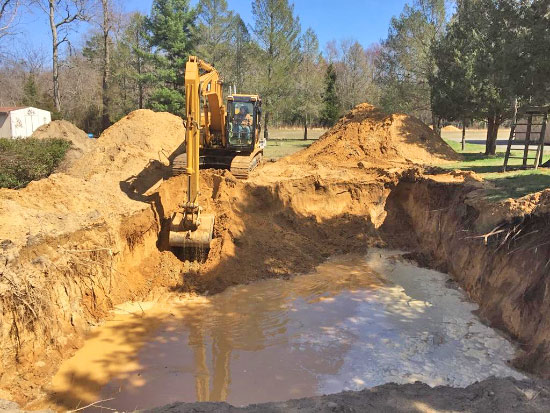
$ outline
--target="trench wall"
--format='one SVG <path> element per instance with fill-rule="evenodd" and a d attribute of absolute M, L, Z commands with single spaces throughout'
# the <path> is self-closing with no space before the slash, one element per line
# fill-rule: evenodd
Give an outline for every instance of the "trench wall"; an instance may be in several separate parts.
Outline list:
<path fill-rule="evenodd" d="M 23 404 L 39 392 L 39 384 L 44 383 L 55 371 L 60 361 L 70 356 L 78 347 L 91 326 L 101 321 L 116 304 L 129 300 L 144 298 L 156 286 L 175 285 L 180 273 L 156 273 L 152 270 L 159 261 L 157 243 L 160 226 L 154 209 L 146 204 L 144 209 L 129 216 L 118 217 L 110 222 L 102 222 L 61 237 L 37 240 L 36 244 L 12 252 L 8 245 L 4 245 L 0 270 L 0 345 L 1 349 L 0 388 L 5 397 Z"/>
<path fill-rule="evenodd" d="M 381 230 L 388 244 L 414 251 L 413 256 L 422 264 L 449 273 L 480 306 L 480 314 L 490 325 L 507 333 L 520 344 L 521 350 L 513 362 L 517 367 L 547 378 L 550 374 L 550 321 L 548 315 L 550 308 L 549 276 L 550 272 L 550 217 L 528 215 L 500 223 L 497 234 L 486 236 L 491 230 L 480 233 L 477 223 L 483 220 L 484 211 L 479 211 L 468 205 L 468 193 L 473 189 L 461 184 L 444 184 L 426 180 L 418 182 L 401 182 L 391 193 L 386 203 L 387 218 Z"/>

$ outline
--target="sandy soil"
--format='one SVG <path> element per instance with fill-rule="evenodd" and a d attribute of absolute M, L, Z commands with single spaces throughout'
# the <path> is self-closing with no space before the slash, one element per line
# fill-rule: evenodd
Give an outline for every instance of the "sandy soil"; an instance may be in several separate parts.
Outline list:
<path fill-rule="evenodd" d="M 458 132 L 463 130 L 453 125 L 449 125 L 442 128 L 441 127 L 441 131 L 448 132 Z"/>
<path fill-rule="evenodd" d="M 181 120 L 173 115 L 141 110 L 132 113 L 104 132 L 92 149 L 62 172 L 18 190 L 0 190 L 0 381 L 1 397 L 25 404 L 34 399 L 38 405 L 59 360 L 70 357 L 92 325 L 98 324 L 115 305 L 130 300 L 141 300 L 166 290 L 211 293 L 222 291 L 227 286 L 270 277 L 287 277 L 310 270 L 332 254 L 365 250 L 370 246 L 396 246 L 415 250 L 416 257 L 427 265 L 446 269 L 480 305 L 482 317 L 524 343 L 524 352 L 517 361 L 520 366 L 548 378 L 550 374 L 550 325 L 545 316 L 550 305 L 545 267 L 549 259 L 548 192 L 492 204 L 482 196 L 487 185 L 470 173 L 427 175 L 425 169 L 430 163 L 457 159 L 457 155 L 420 120 L 398 114 L 388 115 L 367 104 L 358 106 L 312 147 L 260 169 L 247 181 L 238 181 L 227 171 L 202 171 L 200 202 L 208 212 L 216 213 L 215 238 L 209 255 L 201 264 L 185 262 L 167 249 L 168 221 L 185 195 L 185 177 L 169 178 L 168 161 L 182 144 L 184 132 Z M 500 224 L 505 231 L 482 237 Z M 418 384 L 405 389 L 424 389 Z"/>
<path fill-rule="evenodd" d="M 550 394 L 548 390 L 548 383 L 536 383 L 528 381 L 519 381 L 512 379 L 499 379 L 491 378 L 463 389 L 443 386 L 432 388 L 425 384 L 419 383 L 400 385 L 391 383 L 357 392 L 345 392 L 331 395 L 272 403 L 261 404 L 244 407 L 235 407 L 225 403 L 178 403 L 158 408 L 150 411 L 157 413 L 182 412 L 199 412 L 203 413 L 212 412 L 263 412 L 277 413 L 283 412 L 361 412 L 414 413 L 459 412 L 505 412 L 524 413 L 546 412 L 550 410 Z"/>

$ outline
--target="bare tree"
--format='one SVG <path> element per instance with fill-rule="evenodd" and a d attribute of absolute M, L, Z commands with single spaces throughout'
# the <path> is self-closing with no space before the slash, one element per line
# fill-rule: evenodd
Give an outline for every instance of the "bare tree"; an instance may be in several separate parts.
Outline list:
<path fill-rule="evenodd" d="M 72 24 L 78 21 L 84 21 L 88 19 L 86 14 L 87 6 L 87 0 L 34 0 L 49 17 L 49 21 L 52 37 L 52 69 L 53 91 L 53 98 L 55 109 L 60 112 L 61 110 L 61 101 L 59 83 L 59 56 L 60 46 L 69 41 L 69 35 Z"/>
<path fill-rule="evenodd" d="M 6 35 L 10 34 L 10 28 L 14 25 L 20 3 L 20 0 L 0 0 L 0 39 Z"/>
<path fill-rule="evenodd" d="M 113 19 L 112 0 L 101 0 L 102 20 L 101 26 L 103 43 L 102 82 L 102 128 L 105 129 L 110 126 L 110 95 L 109 91 L 110 79 L 110 52 L 111 48 L 110 33 L 113 28 Z"/>
<path fill-rule="evenodd" d="M 326 54 L 329 62 L 333 63 L 335 69 L 337 74 L 337 81 L 336 88 L 344 110 L 349 110 L 360 103 L 367 102 L 373 104 L 377 104 L 379 99 L 379 91 L 375 81 L 375 59 L 379 52 L 379 45 L 371 45 L 367 50 L 355 40 L 351 39 L 346 39 L 338 41 L 332 41 L 326 44 Z"/>

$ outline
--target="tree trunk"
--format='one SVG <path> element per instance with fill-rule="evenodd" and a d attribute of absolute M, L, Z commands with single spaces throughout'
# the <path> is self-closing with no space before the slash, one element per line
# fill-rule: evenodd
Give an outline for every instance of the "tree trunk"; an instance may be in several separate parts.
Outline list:
<path fill-rule="evenodd" d="M 267 111 L 265 112 L 264 121 L 264 139 L 267 140 L 268 140 L 268 128 L 269 116 L 269 112 Z"/>
<path fill-rule="evenodd" d="M 466 122 L 464 119 L 462 122 L 462 132 L 461 147 L 463 152 L 465 149 L 465 141 L 466 125 L 465 127 Z"/>
<path fill-rule="evenodd" d="M 110 25 L 109 12 L 108 8 L 109 8 L 108 0 L 102 0 L 103 14 L 103 44 L 104 48 L 103 61 L 102 90 L 102 128 L 103 130 L 107 129 L 110 125 L 109 109 L 110 105 L 109 89 L 110 73 L 110 61 L 109 38 Z"/>
<path fill-rule="evenodd" d="M 55 0 L 49 0 L 49 13 L 50 27 L 52 35 L 52 69 L 53 91 L 53 99 L 55 108 L 57 112 L 61 112 L 61 107 L 59 85 L 59 72 L 58 53 L 58 49 L 59 45 L 58 40 L 57 27 L 55 21 Z"/>
<path fill-rule="evenodd" d="M 487 132 L 486 148 L 485 155 L 496 155 L 496 144 L 500 122 L 500 117 L 496 115 L 492 115 L 487 118 L 488 127 Z"/>
<path fill-rule="evenodd" d="M 441 135 L 441 131 L 440 124 L 441 119 L 438 117 L 432 112 L 432 124 L 433 130 L 436 134 L 440 136 Z"/>
<path fill-rule="evenodd" d="M 308 129 L 307 112 L 304 116 L 304 138 L 302 139 L 307 140 L 308 138 Z"/>
<path fill-rule="evenodd" d="M 142 65 L 141 58 L 138 57 L 138 103 L 139 109 L 143 109 L 144 95 L 143 80 L 141 79 L 142 69 Z"/>

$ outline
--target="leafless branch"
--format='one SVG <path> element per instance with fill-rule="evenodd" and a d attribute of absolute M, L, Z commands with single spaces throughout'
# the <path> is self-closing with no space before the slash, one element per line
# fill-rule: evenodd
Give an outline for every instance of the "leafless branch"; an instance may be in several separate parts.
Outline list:
<path fill-rule="evenodd" d="M 20 0 L 0 0 L 0 38 L 8 34 L 8 30 L 13 24 L 17 15 L 18 9 L 20 4 Z"/>
<path fill-rule="evenodd" d="M 114 398 L 110 398 L 106 399 L 100 400 L 97 401 L 73 410 L 69 410 L 68 413 L 72 413 L 86 409 L 90 407 L 96 406 L 100 403 L 108 401 L 114 400 Z M 113 409 L 107 408 L 107 409 L 111 410 L 115 410 Z M 107 407 L 101 406 L 102 408 L 106 408 Z"/>

